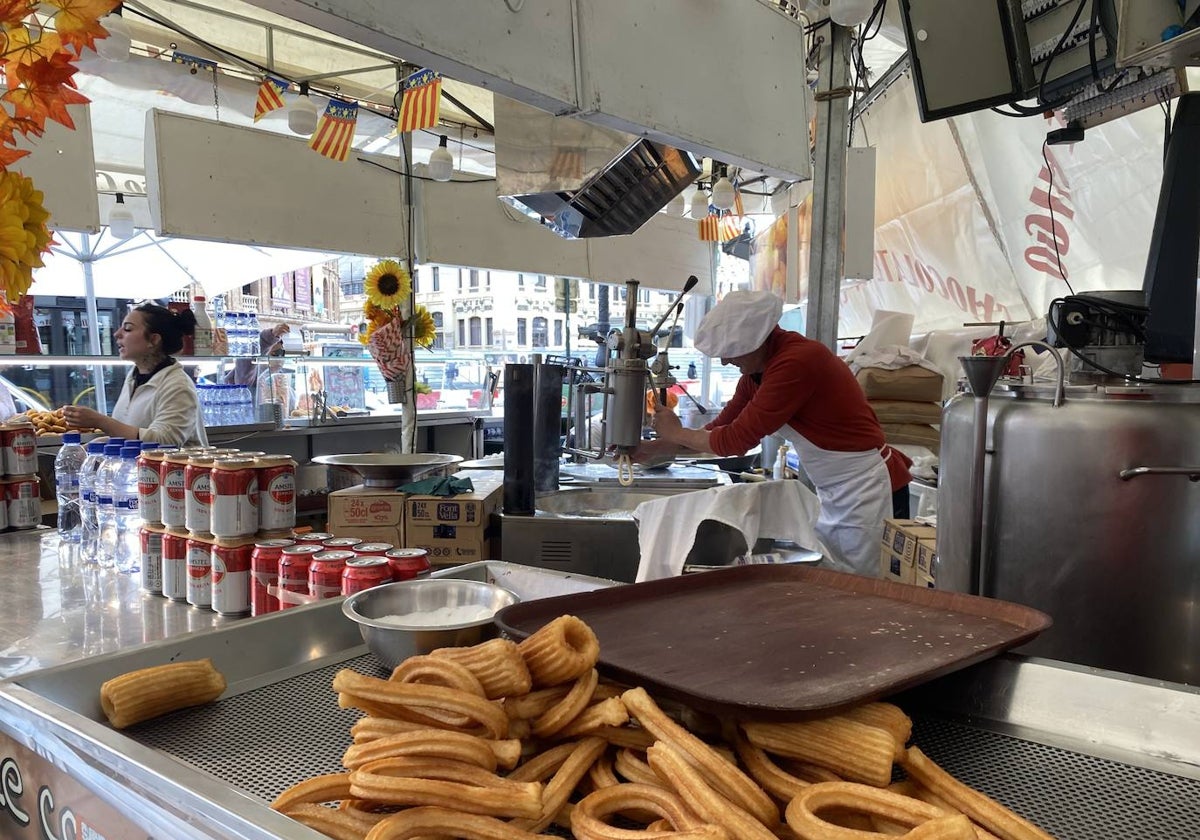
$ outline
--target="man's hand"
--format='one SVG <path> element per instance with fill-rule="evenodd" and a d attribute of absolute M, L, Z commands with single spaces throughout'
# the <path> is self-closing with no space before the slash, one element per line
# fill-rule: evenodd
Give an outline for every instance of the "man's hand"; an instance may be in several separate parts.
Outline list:
<path fill-rule="evenodd" d="M 683 429 L 680 419 L 672 410 L 660 407 L 654 414 L 652 420 L 652 426 L 657 434 L 659 440 L 676 444 L 681 443 L 679 437 Z"/>
<path fill-rule="evenodd" d="M 673 460 L 679 451 L 679 447 L 660 439 L 655 440 L 643 440 L 631 457 L 635 462 L 643 464 L 661 464 Z"/>

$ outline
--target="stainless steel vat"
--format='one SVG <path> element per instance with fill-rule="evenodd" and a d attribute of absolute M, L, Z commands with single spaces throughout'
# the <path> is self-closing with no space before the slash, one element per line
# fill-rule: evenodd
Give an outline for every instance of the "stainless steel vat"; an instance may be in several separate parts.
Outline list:
<path fill-rule="evenodd" d="M 1052 389 L 1040 386 L 1002 386 L 992 393 L 987 417 L 984 551 L 986 574 L 981 593 L 1037 607 L 1053 616 L 1055 625 L 1021 652 L 1193 685 L 1200 683 L 1200 487 L 1186 468 L 1200 474 L 1200 389 L 1194 386 L 1069 386 L 1063 406 L 1051 407 Z M 938 587 L 968 592 L 970 585 L 971 458 L 973 438 L 973 398 L 962 394 L 949 402 L 943 414 L 938 517 Z M 1154 468 L 1185 468 L 1181 473 L 1162 472 Z M 1150 472 L 1120 473 L 1146 466 Z"/>

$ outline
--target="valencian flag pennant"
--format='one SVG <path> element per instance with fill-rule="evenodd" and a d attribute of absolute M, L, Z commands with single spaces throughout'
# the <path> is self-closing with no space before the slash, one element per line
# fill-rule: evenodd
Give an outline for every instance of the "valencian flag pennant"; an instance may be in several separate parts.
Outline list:
<path fill-rule="evenodd" d="M 285 103 L 281 95 L 288 89 L 288 83 L 267 75 L 261 84 L 258 91 L 253 119 L 256 122 L 266 115 L 278 109 L 283 108 Z"/>
<path fill-rule="evenodd" d="M 354 136 L 358 112 L 358 104 L 331 99 L 320 119 L 309 141 L 309 147 L 325 157 L 338 161 L 346 161 Z"/>
<path fill-rule="evenodd" d="M 702 241 L 720 241 L 720 227 L 721 217 L 715 214 L 710 214 L 699 221 L 699 239 Z"/>
<path fill-rule="evenodd" d="M 415 131 L 437 125 L 439 119 L 440 99 L 442 80 L 441 75 L 430 69 L 423 69 L 414 73 L 405 79 L 402 86 L 402 99 L 397 124 L 397 132 L 402 133 Z"/>

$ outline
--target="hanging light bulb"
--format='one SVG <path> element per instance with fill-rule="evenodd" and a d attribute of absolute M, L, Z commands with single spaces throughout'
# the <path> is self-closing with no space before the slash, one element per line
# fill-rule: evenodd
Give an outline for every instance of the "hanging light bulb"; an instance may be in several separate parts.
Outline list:
<path fill-rule="evenodd" d="M 318 122 L 318 112 L 309 95 L 309 84 L 301 81 L 299 96 L 295 98 L 289 106 L 287 116 L 289 129 L 294 133 L 301 136 L 311 136 L 315 130 Z"/>
<path fill-rule="evenodd" d="M 722 164 L 720 168 L 720 176 L 712 185 L 712 203 L 718 210 L 729 210 L 734 207 L 735 199 L 735 190 L 727 175 L 727 167 Z"/>
<path fill-rule="evenodd" d="M 677 217 L 683 216 L 686 210 L 686 200 L 683 193 L 679 192 L 661 211 L 670 216 Z"/>
<path fill-rule="evenodd" d="M 701 184 L 697 184 L 695 189 L 692 193 L 689 201 L 691 218 L 699 220 L 707 217 L 709 209 L 709 199 L 707 194 Z"/>
<path fill-rule="evenodd" d="M 108 221 L 109 232 L 116 238 L 123 240 L 131 238 L 135 234 L 134 218 L 132 213 L 124 202 L 124 197 L 122 193 L 117 193 L 115 197 L 116 202 L 109 214 Z"/>
<path fill-rule="evenodd" d="M 128 24 L 121 15 L 122 8 L 119 4 L 112 12 L 101 20 L 101 24 L 108 33 L 106 37 L 95 42 L 95 50 L 102 59 L 114 62 L 123 62 L 128 61 L 132 44 L 130 30 Z"/>
<path fill-rule="evenodd" d="M 453 172 L 453 158 L 447 147 L 448 139 L 446 135 L 441 135 L 438 148 L 433 151 L 428 162 L 428 171 L 429 177 L 436 181 L 445 182 L 450 180 Z"/>
<path fill-rule="evenodd" d="M 861 26 L 870 16 L 873 6 L 872 0 L 829 0 L 829 16 L 836 23 L 842 26 L 850 28 Z"/>

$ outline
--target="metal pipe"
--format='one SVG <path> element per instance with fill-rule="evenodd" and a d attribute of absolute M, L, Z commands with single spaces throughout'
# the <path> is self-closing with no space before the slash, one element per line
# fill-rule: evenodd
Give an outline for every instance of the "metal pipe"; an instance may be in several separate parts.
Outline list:
<path fill-rule="evenodd" d="M 534 367 L 530 364 L 508 363 L 504 369 L 504 453 L 503 509 L 506 515 L 530 516 L 535 513 L 534 452 Z"/>
<path fill-rule="evenodd" d="M 985 471 L 988 406 L 989 400 L 987 395 L 975 395 L 974 400 L 974 435 L 972 475 L 971 565 L 970 570 L 970 593 L 984 595 L 990 571 L 983 549 L 983 539 L 985 511 Z"/>
<path fill-rule="evenodd" d="M 1058 375 L 1053 403 L 1053 407 L 1061 407 L 1065 394 L 1065 364 L 1060 353 L 1052 346 L 1044 341 L 1036 340 L 1031 340 L 1012 346 L 1005 355 L 1006 359 L 1014 354 L 1017 350 L 1029 346 L 1041 347 L 1051 353 L 1055 361 Z"/>
<path fill-rule="evenodd" d="M 534 378 L 533 467 L 535 492 L 548 492 L 558 490 L 561 445 L 562 389 L 564 370 L 563 366 L 543 363 L 535 366 Z"/>

